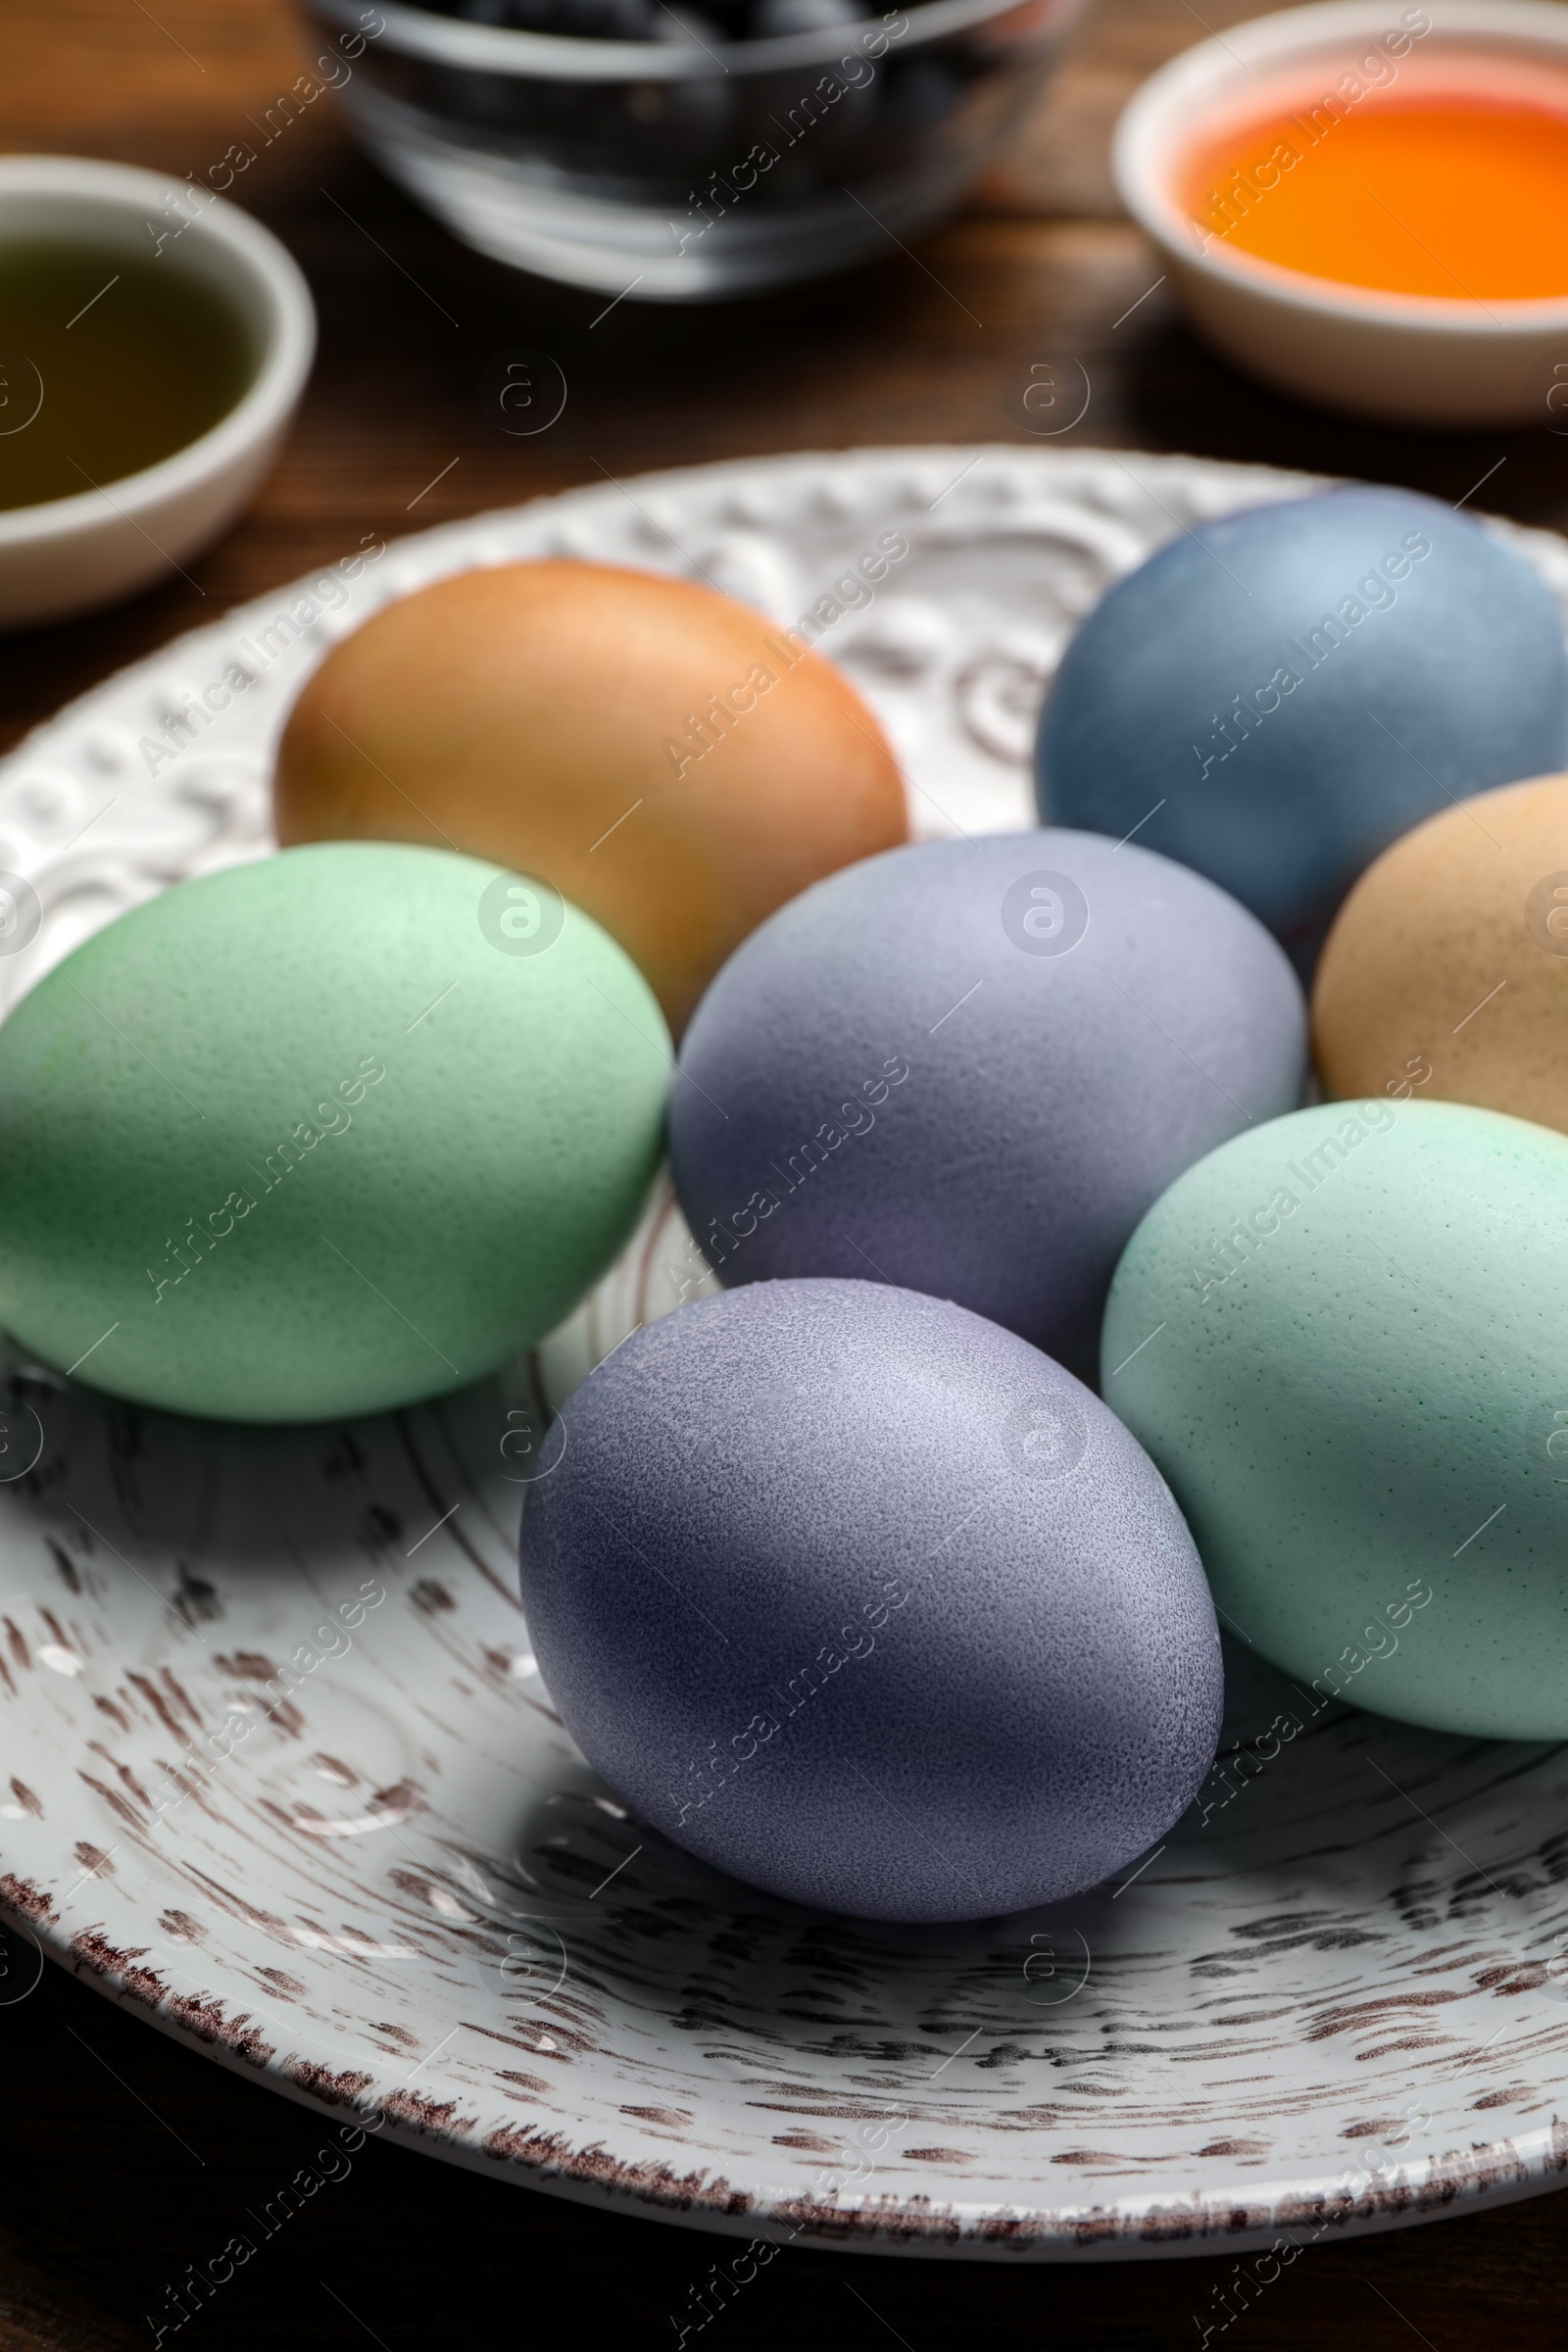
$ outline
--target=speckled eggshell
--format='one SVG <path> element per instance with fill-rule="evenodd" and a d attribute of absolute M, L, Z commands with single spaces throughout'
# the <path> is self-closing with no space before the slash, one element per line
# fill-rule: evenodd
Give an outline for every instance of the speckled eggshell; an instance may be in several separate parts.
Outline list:
<path fill-rule="evenodd" d="M 1011 1329 L 1092 1379 L 1103 1298 L 1118 1255 L 1141 1215 L 1177 1173 L 1240 1127 L 1295 1106 L 1305 1070 L 1305 1007 L 1286 958 L 1251 915 L 1198 875 L 1140 848 L 1062 830 L 927 844 L 895 852 L 831 878 L 781 910 L 736 954 L 707 995 L 685 1039 L 671 1102 L 670 1151 L 680 1198 L 695 1235 L 726 1285 L 783 1276 L 867 1277 L 952 1298 Z"/>
<path fill-rule="evenodd" d="M 383 609 L 330 653 L 300 693 L 279 746 L 273 796 L 280 841 L 366 836 L 443 844 L 545 876 L 615 937 L 648 978 L 676 1033 L 723 957 L 775 907 L 834 868 L 906 840 L 908 828 L 900 771 L 875 717 L 835 665 L 759 612 L 697 582 L 564 559 L 478 568 L 443 579 Z M 887 547 L 867 549 L 852 592 L 862 603 L 891 561 Z"/>
<path fill-rule="evenodd" d="M 558 1322 L 610 1260 L 638 1214 L 657 1161 L 669 1048 L 656 1003 L 627 957 L 585 916 L 521 881 L 473 859 L 401 845 L 342 844 L 299 850 L 180 884 L 97 932 L 34 988 L 0 1028 L 0 1323 L 46 1362 L 112 1393 L 181 1411 L 250 1421 L 316 1420 L 390 1407 L 474 1379 Z"/>
<path fill-rule="evenodd" d="M 1307 1109 L 1240 1136 L 1182 1176 L 1141 1224 L 1115 1276 L 1103 1329 L 1104 1395 L 1167 1475 L 1203 1557 L 1223 1624 L 1295 1679 L 1302 1708 L 1316 1714 L 1335 1699 L 1450 1733 L 1494 1740 L 1568 1738 L 1568 1138 L 1468 1105 L 1380 1097 Z"/>
<path fill-rule="evenodd" d="M 1568 755 L 1568 668 L 1561 618 L 1546 586 L 1517 557 L 1466 516 L 1409 491 L 1354 486 L 1208 520 L 1178 536 L 1111 589 L 1069 644 L 1045 705 L 1036 754 L 1041 809 L 1048 820 L 1137 839 L 1207 874 L 1251 907 L 1307 966 L 1338 905 L 1356 877 L 1393 839 L 1454 798 L 1561 765 Z"/>
<path fill-rule="evenodd" d="M 1223 1704 L 1220 1649 L 1208 1592 L 1187 1531 L 1152 1464 L 1111 1413 L 1068 1374 L 1014 1337 L 952 1304 L 871 1283 L 786 1280 L 706 1298 L 637 1332 L 566 1402 L 555 1466 L 526 1489 L 521 1544 L 522 1592 L 529 1632 L 554 1703 L 586 1756 L 644 1822 L 716 1867 L 798 1903 L 863 1916 L 931 1922 L 1007 1913 L 1074 1892 L 1138 1857 L 1190 1803 L 1212 1758 Z"/>
<path fill-rule="evenodd" d="M 1337 1097 L 1379 1091 L 1400 1074 L 1430 1097 L 1465 1102 L 1568 1131 L 1568 776 L 1553 775 L 1507 787 L 1445 809 L 1396 842 L 1363 875 L 1339 914 L 1323 951 L 1313 990 L 1313 1044 L 1325 1090 Z"/>

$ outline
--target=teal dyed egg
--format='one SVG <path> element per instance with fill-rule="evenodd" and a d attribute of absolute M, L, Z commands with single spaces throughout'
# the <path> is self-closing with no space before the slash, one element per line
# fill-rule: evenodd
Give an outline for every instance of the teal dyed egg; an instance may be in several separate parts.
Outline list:
<path fill-rule="evenodd" d="M 1466 1105 L 1397 1100 L 1397 1081 L 1373 1101 L 1329 1103 L 1261 1125 L 1224 1145 L 1179 1178 L 1139 1225 L 1113 1280 L 1102 1335 L 1102 1394 L 1165 1473 L 1195 1536 L 1224 1627 L 1291 1675 L 1312 1712 L 1332 1698 L 1448 1732 L 1501 1739 L 1568 1738 L 1568 1137 Z"/>
<path fill-rule="evenodd" d="M 193 1413 L 266 1423 L 336 1417 L 391 1407 L 479 1377 L 560 1321 L 613 1256 L 641 1208 L 659 1152 L 668 1062 L 668 1035 L 648 985 L 609 935 L 548 888 L 465 857 L 406 845 L 348 843 L 306 847 L 174 887 L 88 939 L 25 997 L 0 1030 L 0 1323 L 46 1362 L 116 1395 Z"/>

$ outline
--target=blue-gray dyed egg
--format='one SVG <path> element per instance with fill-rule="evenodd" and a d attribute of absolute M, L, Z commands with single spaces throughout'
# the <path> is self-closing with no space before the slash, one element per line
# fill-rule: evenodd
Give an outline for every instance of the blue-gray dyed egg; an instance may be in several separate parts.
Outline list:
<path fill-rule="evenodd" d="M 1188 1165 L 1243 1128 L 1296 1107 L 1305 1071 L 1304 1004 L 1285 956 L 1249 912 L 1186 867 L 1092 834 L 1053 830 L 906 847 L 839 871 L 776 911 L 717 973 L 686 1033 L 670 1110 L 670 1153 L 680 1200 L 701 1247 L 726 1286 L 790 1275 L 867 1278 L 951 1298 L 1008 1328 L 1093 1379 L 1102 1304 L 1120 1251 L 1151 1203 Z"/>
<path fill-rule="evenodd" d="M 1208 1590 L 1183 1519 L 1154 1467 L 1120 1422 L 1087 1390 L 1024 1342 L 951 1303 L 867 1282 L 778 1282 L 703 1299 L 640 1331 L 600 1365 L 566 1402 L 555 1467 L 527 1489 L 521 1539 L 521 1589 L 530 1636 L 555 1706 L 588 1759 L 643 1820 L 707 1862 L 796 1902 L 859 1916 L 928 1922 L 1006 1914 L 1078 1891 L 1137 1858 L 1187 1808 L 1210 1765 L 1223 1707 L 1221 1652 Z"/>
<path fill-rule="evenodd" d="M 1568 756 L 1568 668 L 1561 616 L 1541 578 L 1471 519 L 1413 492 L 1353 486 L 1203 522 L 1173 540 L 1106 595 L 1070 643 L 1045 704 L 1037 748 L 1038 799 L 1045 820 L 1138 839 L 1214 879 L 1257 913 L 1306 967 L 1337 906 L 1358 875 L 1396 837 L 1455 798 L 1561 767 Z"/>

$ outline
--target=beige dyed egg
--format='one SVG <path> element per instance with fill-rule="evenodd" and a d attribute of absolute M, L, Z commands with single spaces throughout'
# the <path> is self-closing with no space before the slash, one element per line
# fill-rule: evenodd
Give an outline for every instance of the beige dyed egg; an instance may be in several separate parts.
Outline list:
<path fill-rule="evenodd" d="M 1400 838 L 1366 870 L 1343 906 L 1323 951 L 1313 994 L 1313 1048 L 1324 1086 L 1333 1097 L 1402 1096 L 1410 1091 L 1501 1111 L 1568 1132 L 1568 774 L 1518 782 L 1454 805 Z"/>
<path fill-rule="evenodd" d="M 712 590 L 658 575 L 563 559 L 464 572 L 388 606 L 336 648 L 303 688 L 280 744 L 273 798 L 282 844 L 361 836 L 455 848 L 544 878 L 611 933 L 643 971 L 677 1033 L 718 965 L 776 907 L 830 872 L 906 840 L 906 803 L 898 766 L 875 718 L 842 674 L 808 642 L 822 603 L 794 631 Z M 844 603 L 868 603 L 898 551 L 891 546 L 864 556 Z"/>

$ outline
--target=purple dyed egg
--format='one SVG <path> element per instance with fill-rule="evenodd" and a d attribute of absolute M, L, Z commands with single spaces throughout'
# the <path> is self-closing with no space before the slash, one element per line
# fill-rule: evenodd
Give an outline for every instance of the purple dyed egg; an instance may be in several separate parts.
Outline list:
<path fill-rule="evenodd" d="M 952 1303 L 874 1283 L 816 1280 L 767 1283 L 701 1300 L 635 1334 L 566 1401 L 555 1467 L 527 1490 L 521 1540 L 521 1591 L 531 1639 L 555 1705 L 590 1762 L 643 1821 L 706 1861 L 772 1893 L 826 1910 L 910 1922 L 998 1916 L 1096 1885 L 1161 1837 L 1199 1789 L 1215 1748 L 1223 1697 L 1219 1642 L 1207 1586 L 1185 1523 L 1155 1468 L 1122 1424 L 1080 1383 L 1021 1340 Z"/>
<path fill-rule="evenodd" d="M 1118 1256 L 1149 1206 L 1182 1171 L 1236 1133 L 1296 1107 L 1305 1074 L 1305 1008 L 1287 956 L 1253 915 L 1200 874 L 1137 847 L 1064 829 L 905 847 L 840 871 L 779 909 L 729 958 L 705 995 L 685 1036 L 670 1111 L 670 1152 L 680 1200 L 702 1250 L 726 1286 L 784 1276 L 847 1276 L 924 1291 L 973 1308 L 1093 1378 L 1103 1302 Z"/>

